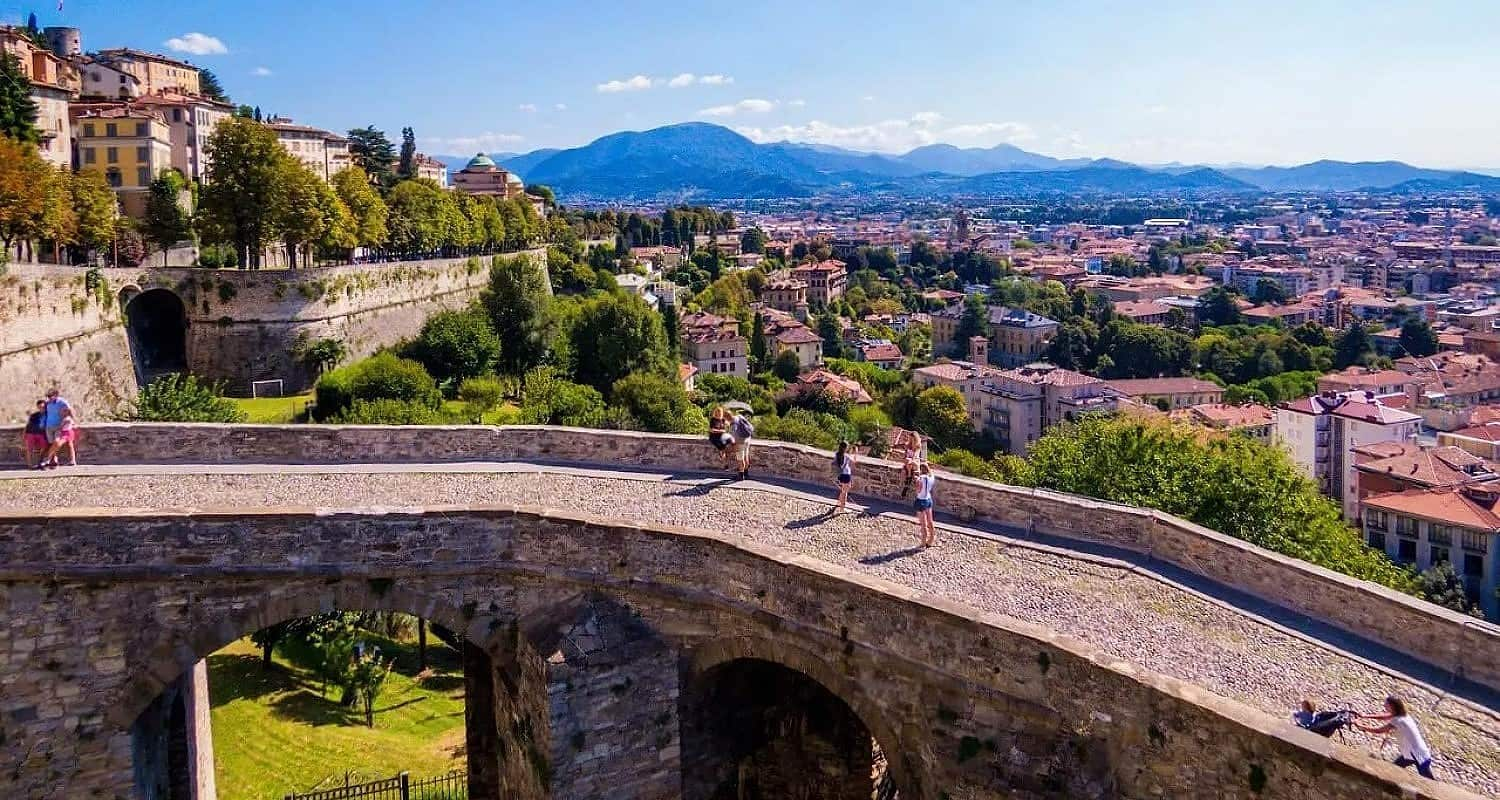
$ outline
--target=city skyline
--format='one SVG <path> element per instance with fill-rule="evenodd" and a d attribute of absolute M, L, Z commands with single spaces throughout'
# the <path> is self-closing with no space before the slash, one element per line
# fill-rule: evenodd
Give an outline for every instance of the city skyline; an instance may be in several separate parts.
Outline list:
<path fill-rule="evenodd" d="M 79 26 L 87 49 L 127 46 L 174 55 L 215 72 L 236 101 L 336 131 L 371 123 L 393 133 L 410 124 L 426 152 L 447 155 L 578 146 L 610 133 L 696 120 L 725 125 L 759 142 L 789 140 L 893 154 L 938 141 L 961 147 L 1013 146 L 1058 157 L 1110 157 L 1139 163 L 1296 164 L 1317 160 L 1401 160 L 1421 166 L 1482 169 L 1500 166 L 1500 153 L 1488 133 L 1500 127 L 1500 107 L 1476 101 L 1461 76 L 1490 74 L 1500 61 L 1482 33 L 1497 12 L 1479 3 L 1448 0 L 1421 9 L 1391 5 L 1259 3 L 1255 9 L 1198 9 L 1178 2 L 1120 9 L 1095 3 L 1019 4 L 1003 9 L 950 5 L 915 10 L 895 3 L 825 3 L 811 9 L 776 0 L 752 8 L 724 5 L 686 16 L 657 6 L 590 8 L 571 2 L 507 11 L 486 3 L 460 2 L 395 24 L 397 4 L 204 3 L 194 7 L 142 0 L 128 16 L 102 0 L 69 0 L 60 14 L 50 3 L 35 9 L 40 24 Z M 0 21 L 23 22 L 33 6 L 0 0 Z"/>

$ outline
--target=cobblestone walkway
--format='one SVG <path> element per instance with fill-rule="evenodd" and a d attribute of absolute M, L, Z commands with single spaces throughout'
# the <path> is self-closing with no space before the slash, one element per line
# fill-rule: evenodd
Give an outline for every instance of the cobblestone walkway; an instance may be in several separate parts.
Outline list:
<path fill-rule="evenodd" d="M 33 509 L 71 506 L 150 507 L 206 507 L 231 505 L 351 507 L 438 504 L 527 504 L 735 533 L 992 611 L 1037 623 L 1081 639 L 1109 653 L 1235 699 L 1282 718 L 1305 696 L 1326 706 L 1374 711 L 1386 693 L 1406 696 L 1435 751 L 1438 777 L 1489 796 L 1500 795 L 1500 711 L 1457 700 L 1176 586 L 1108 561 L 988 537 L 939 532 L 939 547 L 926 551 L 916 549 L 913 523 L 905 515 L 850 512 L 830 517 L 830 501 L 787 489 L 709 479 L 623 473 L 609 476 L 550 470 L 515 472 L 416 467 L 399 468 L 295 468 L 299 474 L 276 474 L 276 466 L 236 470 L 206 467 L 211 474 L 111 475 L 0 480 L 0 508 Z M 1345 740 L 1352 746 L 1387 759 L 1394 756 L 1394 744 L 1355 733 Z"/>

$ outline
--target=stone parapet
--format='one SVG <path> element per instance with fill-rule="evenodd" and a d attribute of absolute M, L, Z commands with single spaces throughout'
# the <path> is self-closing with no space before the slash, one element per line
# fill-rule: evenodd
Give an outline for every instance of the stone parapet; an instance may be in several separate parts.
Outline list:
<path fill-rule="evenodd" d="M 1500 690 L 1500 627 L 1382 587 L 1290 558 L 1160 512 L 1037 489 L 1007 486 L 944 473 L 937 488 L 938 509 L 963 518 L 1115 547 L 1153 558 L 1380 644 L 1484 686 Z M 717 453 L 699 437 L 552 427 L 514 426 L 280 426 L 112 423 L 86 427 L 80 447 L 85 462 L 108 464 L 409 463 L 504 460 L 598 464 L 711 471 L 720 469 Z M 789 442 L 755 441 L 754 473 L 794 481 L 827 484 L 833 475 L 829 453 Z M 901 502 L 902 476 L 898 463 L 863 458 L 857 475 L 856 494 Z M 0 438 L 20 435 L 12 429 L 0 431 Z"/>

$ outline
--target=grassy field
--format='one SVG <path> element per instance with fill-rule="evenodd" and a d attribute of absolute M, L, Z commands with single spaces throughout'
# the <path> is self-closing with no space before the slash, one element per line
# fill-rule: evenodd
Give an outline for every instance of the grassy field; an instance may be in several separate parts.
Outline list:
<path fill-rule="evenodd" d="M 247 415 L 249 423 L 268 424 L 283 424 L 298 421 L 305 406 L 314 398 L 311 392 L 303 394 L 281 397 L 243 398 L 230 398 Z"/>
<path fill-rule="evenodd" d="M 339 706 L 336 689 L 325 696 L 311 667 L 313 654 L 304 648 L 277 649 L 273 670 L 263 671 L 258 650 L 247 637 L 219 651 L 208 658 L 217 787 L 219 800 L 278 800 L 289 792 L 341 786 L 347 771 L 351 784 L 408 771 L 416 779 L 464 769 L 464 697 L 462 668 L 458 653 L 429 636 L 429 671 L 418 675 L 415 643 L 397 643 L 370 633 L 368 640 L 380 645 L 382 653 L 395 655 L 396 663 L 376 704 L 375 728 L 366 728 L 358 710 Z"/>

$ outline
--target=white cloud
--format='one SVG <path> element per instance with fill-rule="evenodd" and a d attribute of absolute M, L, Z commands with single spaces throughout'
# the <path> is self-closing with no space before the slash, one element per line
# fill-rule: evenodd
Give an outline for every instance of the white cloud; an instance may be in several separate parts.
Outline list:
<path fill-rule="evenodd" d="M 535 113 L 537 110 L 537 105 L 530 103 L 523 103 L 518 105 L 518 111 L 525 113 Z"/>
<path fill-rule="evenodd" d="M 866 102 L 874 102 L 877 98 L 873 95 L 866 95 L 861 99 Z"/>
<path fill-rule="evenodd" d="M 426 152 L 451 153 L 459 154 L 483 151 L 487 152 L 510 146 L 521 141 L 525 138 L 517 134 L 493 132 L 485 132 L 474 135 L 450 137 L 423 137 L 423 148 Z"/>
<path fill-rule="evenodd" d="M 173 51 L 199 56 L 228 54 L 228 49 L 219 38 L 197 32 L 190 32 L 181 36 L 168 39 L 164 44 Z"/>
<path fill-rule="evenodd" d="M 642 75 L 636 75 L 627 79 L 621 80 L 612 80 L 596 85 L 596 91 L 603 93 L 614 93 L 647 90 L 656 84 L 652 79 Z"/>
<path fill-rule="evenodd" d="M 1030 127 L 1021 123 L 1003 122 L 959 124 L 944 128 L 940 125 L 941 115 L 931 112 L 922 112 L 907 118 L 890 119 L 867 124 L 842 126 L 815 120 L 803 125 L 783 125 L 766 128 L 740 127 L 735 130 L 758 142 L 792 141 L 834 145 L 852 149 L 891 152 L 902 152 L 917 147 L 942 141 L 973 145 L 1026 141 L 1035 137 Z"/>
<path fill-rule="evenodd" d="M 1168 106 L 1161 104 L 1157 104 L 1148 107 L 1146 110 L 1152 114 L 1160 114 L 1165 113 L 1170 110 Z"/>
<path fill-rule="evenodd" d="M 800 108 L 806 106 L 806 100 L 798 98 L 800 99 L 794 99 L 788 102 L 787 106 Z"/>
<path fill-rule="evenodd" d="M 684 88 L 692 85 L 699 79 L 692 73 L 682 73 L 667 81 L 666 84 L 669 88 Z"/>
<path fill-rule="evenodd" d="M 567 105 L 563 103 L 557 103 L 554 107 L 555 110 L 560 112 L 568 109 Z"/>
<path fill-rule="evenodd" d="M 733 104 L 723 105 L 703 109 L 699 113 L 706 116 L 731 116 L 741 113 L 767 113 L 776 107 L 776 101 L 754 98 L 748 98 Z"/>
<path fill-rule="evenodd" d="M 251 75 L 257 77 L 268 77 L 274 74 L 271 70 L 264 66 L 258 66 L 251 70 Z"/>
<path fill-rule="evenodd" d="M 703 75 L 699 79 L 699 83 L 710 86 L 719 86 L 731 84 L 735 81 L 732 77 L 720 74 Z"/>

